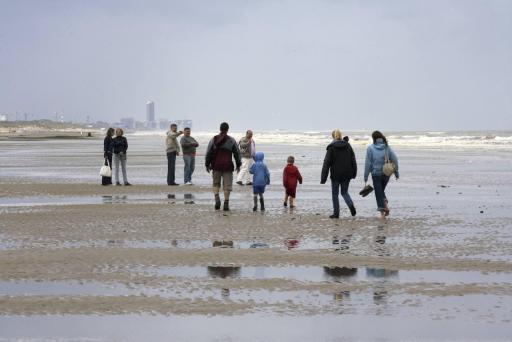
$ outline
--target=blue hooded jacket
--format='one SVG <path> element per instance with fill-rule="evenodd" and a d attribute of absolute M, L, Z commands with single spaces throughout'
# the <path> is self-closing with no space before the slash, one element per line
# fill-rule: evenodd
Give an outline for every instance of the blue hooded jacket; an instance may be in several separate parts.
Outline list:
<path fill-rule="evenodd" d="M 270 176 L 269 171 L 267 167 L 263 161 L 264 157 L 264 153 L 260 152 L 257 152 L 254 157 L 255 162 L 250 169 L 250 173 L 253 174 L 253 185 L 258 186 L 264 186 L 270 184 Z"/>
<path fill-rule="evenodd" d="M 376 143 L 368 146 L 367 151 L 365 164 L 364 181 L 367 182 L 370 172 L 374 176 L 379 176 L 384 175 L 382 171 L 385 160 L 385 154 L 386 152 L 390 161 L 394 163 L 396 168 L 394 173 L 397 179 L 399 177 L 398 160 L 393 150 L 388 146 L 384 143 L 382 139 L 377 139 Z"/>

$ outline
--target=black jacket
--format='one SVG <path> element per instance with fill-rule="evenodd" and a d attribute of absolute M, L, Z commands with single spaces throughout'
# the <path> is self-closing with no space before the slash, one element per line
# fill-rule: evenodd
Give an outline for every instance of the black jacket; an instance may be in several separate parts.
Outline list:
<path fill-rule="evenodd" d="M 322 185 L 326 182 L 329 171 L 331 180 L 339 181 L 340 182 L 346 180 L 354 179 L 357 174 L 357 165 L 355 155 L 350 144 L 342 140 L 337 140 L 328 145 L 322 169 L 321 180 Z"/>
<path fill-rule="evenodd" d="M 127 139 L 123 136 L 119 137 L 116 137 L 112 139 L 113 141 L 113 153 L 116 154 L 122 153 L 126 153 L 126 152 L 128 148 L 128 144 Z"/>
<path fill-rule="evenodd" d="M 104 140 L 104 153 L 112 153 L 113 151 L 113 141 L 112 137 L 108 136 L 106 136 Z"/>

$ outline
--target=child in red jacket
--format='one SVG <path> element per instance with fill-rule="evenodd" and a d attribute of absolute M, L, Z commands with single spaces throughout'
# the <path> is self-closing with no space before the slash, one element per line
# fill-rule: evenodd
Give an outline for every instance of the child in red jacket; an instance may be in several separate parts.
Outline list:
<path fill-rule="evenodd" d="M 294 201 L 296 194 L 297 182 L 302 185 L 302 177 L 298 169 L 294 164 L 294 157 L 290 155 L 287 159 L 287 164 L 283 172 L 283 185 L 285 189 L 285 196 L 283 205 L 286 207 L 289 199 L 290 204 L 290 208 L 294 208 Z"/>

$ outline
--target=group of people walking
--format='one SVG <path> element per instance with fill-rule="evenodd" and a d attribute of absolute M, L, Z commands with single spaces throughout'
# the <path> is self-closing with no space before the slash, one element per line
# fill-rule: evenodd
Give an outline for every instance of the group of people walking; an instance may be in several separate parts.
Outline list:
<path fill-rule="evenodd" d="M 241 185 L 252 185 L 253 191 L 254 211 L 265 210 L 264 197 L 265 187 L 270 184 L 270 173 L 264 161 L 264 152 L 256 152 L 252 131 L 248 130 L 243 138 L 238 142 L 232 137 L 228 135 L 229 127 L 228 123 L 224 122 L 220 126 L 220 132 L 210 140 L 206 150 L 205 161 L 206 171 L 212 175 L 215 210 L 229 211 L 230 194 L 233 189 L 233 174 L 235 170 L 238 174 L 236 184 Z M 339 218 L 340 210 L 339 197 L 340 193 L 352 215 L 356 216 L 356 209 L 348 192 L 350 181 L 357 177 L 357 164 L 355 154 L 347 137 L 342 138 L 342 131 L 336 130 L 332 132 L 333 141 L 327 146 L 321 173 L 321 184 L 325 184 L 329 175 L 331 182 L 333 213 L 330 218 Z M 383 219 L 390 211 L 385 191 L 392 172 L 398 180 L 399 176 L 397 156 L 389 146 L 385 137 L 380 131 L 373 131 L 372 136 L 373 143 L 367 148 L 365 161 L 364 180 L 366 184 L 371 173 L 378 211 Z M 198 142 L 192 137 L 190 128 L 186 127 L 183 131 L 178 131 L 177 124 L 172 124 L 166 138 L 166 148 L 168 163 L 167 185 L 177 186 L 175 177 L 176 157 L 183 153 L 184 169 L 184 185 L 193 185 L 192 178 L 195 167 L 196 150 L 199 146 Z M 111 166 L 114 161 L 114 173 L 116 185 L 122 185 L 119 181 L 119 163 L 121 166 L 124 185 L 128 185 L 126 170 L 126 154 L 128 143 L 121 128 L 113 129 L 109 127 L 104 142 L 104 151 L 105 165 Z M 303 179 L 297 167 L 293 156 L 288 156 L 283 172 L 283 186 L 285 190 L 283 205 L 293 208 L 296 195 L 297 184 L 302 184 Z M 102 177 L 102 185 L 112 184 L 111 177 Z M 222 187 L 223 203 L 220 198 Z"/>

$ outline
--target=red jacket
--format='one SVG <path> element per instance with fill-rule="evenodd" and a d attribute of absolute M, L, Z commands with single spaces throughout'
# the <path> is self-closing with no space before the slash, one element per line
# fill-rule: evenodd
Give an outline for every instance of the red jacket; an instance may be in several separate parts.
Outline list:
<path fill-rule="evenodd" d="M 297 167 L 292 164 L 286 164 L 288 165 L 284 168 L 283 175 L 283 186 L 287 189 L 295 189 L 297 186 L 297 182 L 301 184 L 302 184 L 302 177 Z"/>

